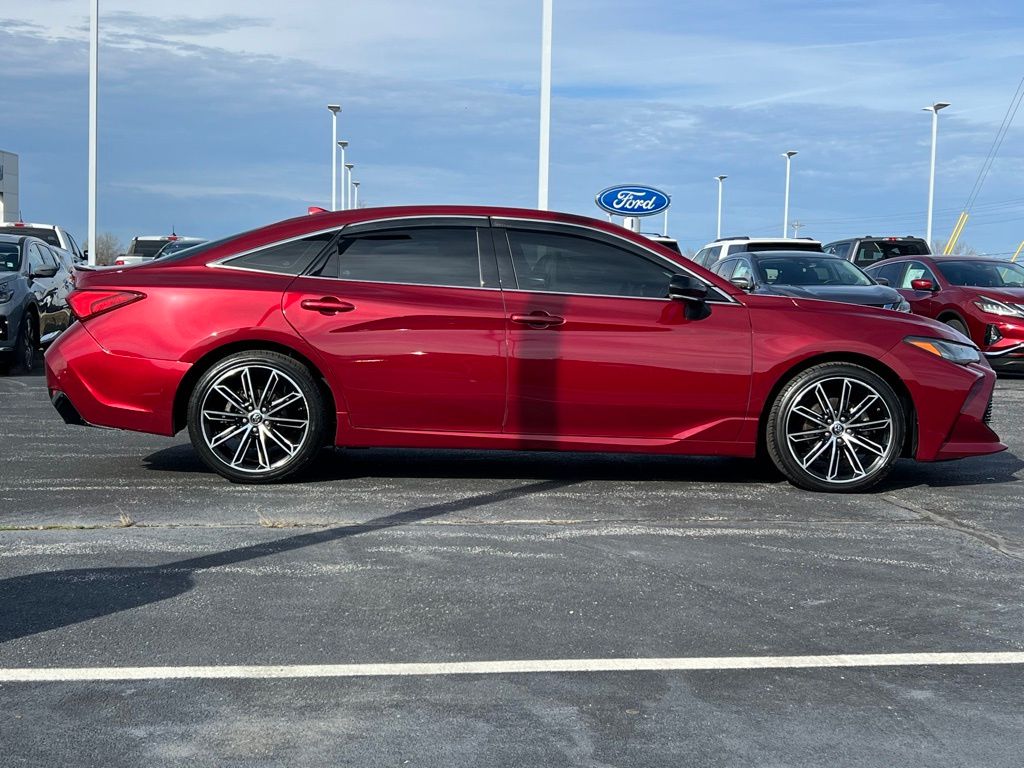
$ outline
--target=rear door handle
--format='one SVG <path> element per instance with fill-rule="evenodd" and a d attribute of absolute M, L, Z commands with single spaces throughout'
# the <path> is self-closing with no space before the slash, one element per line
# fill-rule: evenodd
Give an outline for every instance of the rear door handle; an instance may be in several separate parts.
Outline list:
<path fill-rule="evenodd" d="M 303 299 L 300 303 L 300 307 L 306 310 L 318 312 L 325 315 L 333 315 L 342 312 L 348 312 L 355 309 L 355 305 L 346 301 L 343 301 L 335 297 L 327 296 L 317 299 Z"/>
<path fill-rule="evenodd" d="M 528 314 L 512 314 L 509 319 L 515 323 L 527 325 L 534 328 L 543 328 L 556 326 L 564 324 L 566 320 L 562 317 L 553 315 L 543 311 L 536 311 Z"/>

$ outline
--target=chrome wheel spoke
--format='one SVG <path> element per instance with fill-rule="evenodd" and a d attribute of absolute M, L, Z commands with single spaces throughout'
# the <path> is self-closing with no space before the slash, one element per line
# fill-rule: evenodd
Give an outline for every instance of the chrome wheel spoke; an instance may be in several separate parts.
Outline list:
<path fill-rule="evenodd" d="M 879 457 L 884 457 L 886 453 L 885 448 L 870 440 L 861 436 L 847 434 L 847 440 L 851 443 L 865 449 Z"/>
<path fill-rule="evenodd" d="M 855 428 L 858 432 L 878 430 L 890 427 L 892 423 L 890 419 L 882 419 L 873 421 L 852 423 L 848 424 L 851 429 Z"/>
<path fill-rule="evenodd" d="M 820 456 L 821 456 L 828 447 L 834 443 L 834 438 L 826 439 L 822 439 L 803 460 L 801 465 L 806 469 Z"/>
<path fill-rule="evenodd" d="M 835 413 L 822 385 L 819 383 L 814 387 L 814 392 L 822 412 L 826 418 L 835 418 Z"/>
<path fill-rule="evenodd" d="M 839 466 L 840 452 L 837 438 L 836 440 L 834 437 L 831 441 L 831 445 L 827 478 L 830 480 L 835 480 L 839 471 Z"/>
<path fill-rule="evenodd" d="M 804 442 L 822 438 L 823 434 L 823 430 L 820 428 L 788 434 L 787 436 L 790 441 L 795 442 Z"/>
<path fill-rule="evenodd" d="M 855 477 L 862 477 L 866 475 L 863 465 L 856 453 L 848 443 L 844 442 L 843 449 L 849 463 L 854 471 Z"/>
<path fill-rule="evenodd" d="M 820 414 L 808 408 L 801 405 L 798 405 L 793 408 L 793 412 L 812 422 L 820 425 L 823 427 L 827 425 L 828 421 Z"/>
<path fill-rule="evenodd" d="M 853 421 L 860 417 L 871 405 L 880 400 L 879 396 L 873 393 L 867 397 L 851 411 L 848 417 L 848 421 Z"/>
<path fill-rule="evenodd" d="M 207 447 L 221 462 L 235 470 L 256 475 L 273 471 L 295 457 L 305 445 L 311 426 L 307 400 L 299 384 L 286 373 L 268 365 L 246 363 L 227 370 L 219 376 L 208 390 L 200 407 L 200 422 L 202 437 Z"/>

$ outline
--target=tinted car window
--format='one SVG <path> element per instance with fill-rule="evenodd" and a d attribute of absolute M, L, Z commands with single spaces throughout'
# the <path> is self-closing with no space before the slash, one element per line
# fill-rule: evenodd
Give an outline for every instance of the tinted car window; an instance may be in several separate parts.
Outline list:
<path fill-rule="evenodd" d="M 736 259 L 726 259 L 717 262 L 710 266 L 710 270 L 715 274 L 725 277 L 727 280 L 731 275 L 731 273 L 734 268 L 736 263 Z"/>
<path fill-rule="evenodd" d="M 899 285 L 901 274 L 905 266 L 905 262 L 896 262 L 898 263 L 887 264 L 874 268 L 869 273 L 874 277 L 879 278 L 883 278 L 889 282 L 890 286 L 895 286 Z"/>
<path fill-rule="evenodd" d="M 759 258 L 759 266 L 763 281 L 772 284 L 802 286 L 841 285 L 870 285 L 871 281 L 863 272 L 848 261 L 830 255 L 817 258 L 800 257 L 792 258 Z"/>
<path fill-rule="evenodd" d="M 886 259 L 903 256 L 924 255 L 928 253 L 924 243 L 915 241 L 864 241 L 859 245 L 853 262 L 862 267 L 873 264 Z"/>
<path fill-rule="evenodd" d="M 630 297 L 667 298 L 669 280 L 674 272 L 666 265 L 661 265 L 639 255 L 599 241 L 570 235 L 510 230 L 508 236 L 519 289 L 550 292 Z"/>
<path fill-rule="evenodd" d="M 160 250 L 168 241 L 164 239 L 144 240 L 134 239 L 126 255 L 145 258 L 150 258 L 156 255 Z"/>
<path fill-rule="evenodd" d="M 60 242 L 55 229 L 45 228 L 19 227 L 0 227 L 0 234 L 8 234 L 35 237 L 49 244 L 60 247 Z"/>
<path fill-rule="evenodd" d="M 713 265 L 713 256 L 719 248 L 715 247 L 713 248 L 705 248 L 700 250 L 695 256 L 693 260 L 697 263 L 702 266 L 708 267 Z"/>
<path fill-rule="evenodd" d="M 18 243 L 0 242 L 0 272 L 15 272 L 20 269 L 21 261 L 20 247 Z"/>
<path fill-rule="evenodd" d="M 1007 263 L 999 264 L 990 262 L 964 261 L 941 262 L 939 269 L 949 282 L 958 286 L 985 287 L 1024 287 L 1024 267 L 1013 263 Z"/>
<path fill-rule="evenodd" d="M 471 227 L 423 227 L 380 231 L 349 237 L 342 237 L 337 248 L 319 271 L 319 275 L 334 277 L 344 280 L 461 287 L 482 287 L 476 229 Z"/>
<path fill-rule="evenodd" d="M 730 279 L 745 278 L 754 283 L 753 273 L 749 262 L 745 259 L 738 259 Z"/>
<path fill-rule="evenodd" d="M 323 250 L 326 245 L 334 238 L 336 232 L 326 232 L 264 248 L 228 261 L 229 266 L 277 273 L 297 275 L 302 273 Z M 180 251 L 182 256 L 191 257 L 196 252 Z"/>
<path fill-rule="evenodd" d="M 821 253 L 822 249 L 820 244 L 816 242 L 795 240 L 785 241 L 761 243 L 752 243 L 736 246 L 740 250 L 752 252 L 780 251 L 804 251 Z"/>

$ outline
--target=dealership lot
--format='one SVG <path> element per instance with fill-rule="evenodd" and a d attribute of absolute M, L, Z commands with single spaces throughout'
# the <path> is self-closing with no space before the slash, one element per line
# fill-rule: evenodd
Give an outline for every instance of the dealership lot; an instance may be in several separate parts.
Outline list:
<path fill-rule="evenodd" d="M 503 661 L 1024 651 L 1024 460 L 1024 380 L 1002 379 L 996 394 L 993 425 L 1011 449 L 1003 454 L 947 464 L 900 464 L 877 494 L 844 496 L 805 494 L 742 460 L 385 450 L 326 452 L 304 483 L 265 487 L 234 486 L 205 470 L 185 440 L 66 427 L 52 410 L 39 376 L 0 379 L 0 607 L 0 669 L 250 666 L 254 671 L 237 679 L 91 681 L 0 683 L 0 736 L 6 764 L 201 765 L 730 765 L 1018 765 L 1023 738 L 1024 664 L 834 668 L 402 675 L 263 679 L 265 666 Z"/>

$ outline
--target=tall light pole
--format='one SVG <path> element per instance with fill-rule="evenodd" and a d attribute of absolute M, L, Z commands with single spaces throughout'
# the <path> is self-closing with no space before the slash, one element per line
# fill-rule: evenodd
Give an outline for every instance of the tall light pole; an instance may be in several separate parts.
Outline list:
<path fill-rule="evenodd" d="M 934 191 L 936 168 L 936 156 L 938 121 L 938 112 L 951 104 L 944 102 L 937 102 L 922 110 L 932 112 L 931 152 L 930 161 L 930 171 L 926 237 L 926 241 L 931 249 L 933 222 Z"/>
<path fill-rule="evenodd" d="M 326 106 L 332 114 L 332 147 L 331 170 L 331 211 L 337 211 L 337 152 L 338 148 L 337 131 L 337 118 L 338 114 L 341 110 L 341 106 L 337 104 L 330 104 Z"/>
<path fill-rule="evenodd" d="M 97 254 L 96 247 L 97 223 L 97 199 L 98 177 L 97 173 L 98 155 L 98 82 L 99 28 L 99 0 L 91 0 L 90 33 L 89 83 L 88 172 L 88 230 L 87 234 L 88 264 L 96 265 Z"/>
<path fill-rule="evenodd" d="M 352 209 L 358 209 L 358 195 L 360 183 L 361 182 L 355 181 L 352 182 L 353 192 Z"/>
<path fill-rule="evenodd" d="M 551 67 L 553 0 L 543 0 L 542 21 L 541 91 L 540 98 L 540 129 L 538 183 L 538 210 L 548 210 L 548 203 L 550 140 Z"/>
<path fill-rule="evenodd" d="M 340 168 L 336 165 L 334 170 L 335 176 L 340 172 L 342 179 L 342 193 L 341 206 L 342 210 L 346 210 L 348 207 L 347 202 L 346 187 L 344 183 L 345 179 L 345 172 L 344 168 L 345 162 L 345 151 L 349 142 L 346 140 L 338 140 L 337 145 L 341 150 L 341 162 L 342 164 Z"/>
<path fill-rule="evenodd" d="M 789 150 L 781 155 L 786 158 L 785 198 L 784 205 L 783 239 L 787 237 L 789 213 L 790 191 L 791 165 L 792 157 L 798 154 L 798 151 Z"/>
<path fill-rule="evenodd" d="M 343 166 L 343 182 L 345 185 L 347 200 L 351 203 L 353 196 L 351 184 L 352 182 L 352 169 L 354 168 L 354 164 L 350 163 L 345 163 Z"/>
<path fill-rule="evenodd" d="M 722 238 L 722 214 L 723 192 L 723 181 L 728 178 L 726 175 L 720 175 L 715 177 L 718 182 L 718 193 L 717 216 L 717 230 L 716 238 Z"/>

